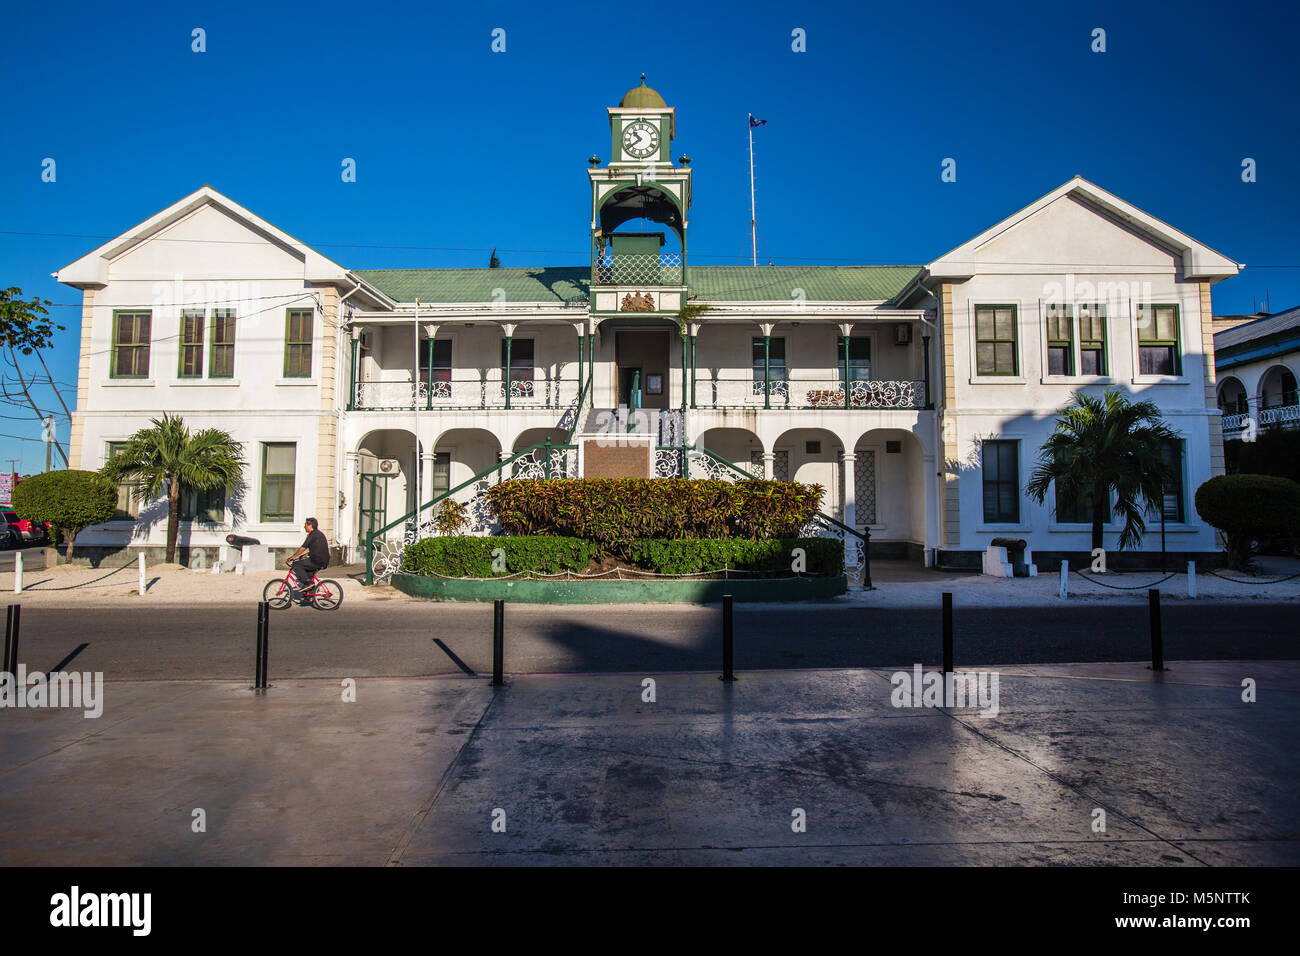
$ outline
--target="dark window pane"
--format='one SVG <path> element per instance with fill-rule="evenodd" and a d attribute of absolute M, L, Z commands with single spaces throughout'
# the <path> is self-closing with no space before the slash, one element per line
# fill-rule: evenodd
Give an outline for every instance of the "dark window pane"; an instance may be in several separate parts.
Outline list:
<path fill-rule="evenodd" d="M 1070 347 L 1053 346 L 1048 349 L 1048 370 L 1050 375 L 1070 375 L 1069 361 L 1070 357 Z"/>
<path fill-rule="evenodd" d="M 1081 373 L 1084 375 L 1103 375 L 1101 356 L 1101 351 L 1096 349 L 1083 349 L 1080 356 L 1081 366 Z"/>

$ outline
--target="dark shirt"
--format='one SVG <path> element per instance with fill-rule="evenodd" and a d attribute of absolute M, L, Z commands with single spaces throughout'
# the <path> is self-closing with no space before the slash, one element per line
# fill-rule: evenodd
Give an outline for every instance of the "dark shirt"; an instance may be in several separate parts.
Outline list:
<path fill-rule="evenodd" d="M 329 545 L 326 537 L 320 529 L 310 531 L 301 546 L 306 549 L 312 562 L 322 568 L 328 567 L 330 558 Z"/>

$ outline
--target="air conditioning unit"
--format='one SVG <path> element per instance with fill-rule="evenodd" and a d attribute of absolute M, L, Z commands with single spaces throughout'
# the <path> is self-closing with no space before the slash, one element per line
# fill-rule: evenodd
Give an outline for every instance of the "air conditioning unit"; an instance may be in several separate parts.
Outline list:
<path fill-rule="evenodd" d="M 895 345 L 910 345 L 912 341 L 912 325 L 905 323 L 901 323 L 896 325 L 895 330 L 896 332 Z"/>
<path fill-rule="evenodd" d="M 399 473 L 400 469 L 400 461 L 397 459 L 380 459 L 377 464 L 378 473 L 382 475 L 395 475 Z"/>

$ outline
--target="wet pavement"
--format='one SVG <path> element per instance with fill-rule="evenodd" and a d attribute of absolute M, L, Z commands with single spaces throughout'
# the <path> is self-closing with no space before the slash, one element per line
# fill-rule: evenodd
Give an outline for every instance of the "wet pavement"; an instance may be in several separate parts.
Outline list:
<path fill-rule="evenodd" d="M 1140 664 L 1037 665 L 998 669 L 997 716 L 969 707 L 894 707 L 890 669 L 746 671 L 731 685 L 711 673 L 566 675 L 510 678 L 500 691 L 478 677 L 359 679 L 351 703 L 340 680 L 285 680 L 259 696 L 243 682 L 138 682 L 105 684 L 103 716 L 90 720 L 71 710 L 0 710 L 0 864 L 719 865 L 816 864 L 1294 865 L 1300 862 L 1300 663 L 1200 660 L 1155 675 Z M 1255 682 L 1256 702 L 1243 702 L 1242 680 Z"/>

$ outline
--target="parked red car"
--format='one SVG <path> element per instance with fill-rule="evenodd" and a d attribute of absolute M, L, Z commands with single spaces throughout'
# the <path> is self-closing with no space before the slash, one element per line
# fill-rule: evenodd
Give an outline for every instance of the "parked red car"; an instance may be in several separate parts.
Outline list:
<path fill-rule="evenodd" d="M 24 544 L 36 544 L 49 541 L 50 525 L 44 522 L 37 522 L 20 518 L 15 511 L 0 511 L 0 545 L 9 548 L 17 547 Z"/>

